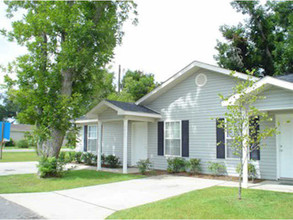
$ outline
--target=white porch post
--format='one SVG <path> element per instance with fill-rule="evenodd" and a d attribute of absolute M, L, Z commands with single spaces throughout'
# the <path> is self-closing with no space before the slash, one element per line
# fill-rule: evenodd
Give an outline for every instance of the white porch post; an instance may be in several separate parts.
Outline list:
<path fill-rule="evenodd" d="M 100 120 L 98 123 L 98 137 L 97 142 L 98 140 L 97 147 L 97 170 L 101 170 L 101 159 L 102 143 L 102 123 Z"/>
<path fill-rule="evenodd" d="M 248 151 L 248 144 L 245 138 L 243 142 L 242 160 L 243 164 L 243 180 L 242 185 L 243 183 L 243 188 L 248 188 Z M 243 130 L 243 136 L 246 137 L 248 134 L 249 136 L 249 125 L 244 125 Z M 246 118 L 246 113 L 245 116 Z"/>
<path fill-rule="evenodd" d="M 128 137 L 128 121 L 129 120 L 125 119 L 123 121 L 123 173 L 126 174 L 127 172 L 127 153 Z"/>

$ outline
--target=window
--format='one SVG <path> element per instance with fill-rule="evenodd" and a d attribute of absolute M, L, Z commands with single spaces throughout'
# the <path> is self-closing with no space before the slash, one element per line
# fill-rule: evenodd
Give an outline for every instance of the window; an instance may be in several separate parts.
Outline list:
<path fill-rule="evenodd" d="M 165 155 L 170 156 L 181 156 L 181 121 L 171 121 L 169 122 L 165 122 L 165 129 L 164 133 L 165 141 Z"/>
<path fill-rule="evenodd" d="M 226 158 L 239 159 L 239 154 L 235 155 L 235 154 L 237 151 L 238 150 L 234 147 L 232 147 L 233 141 L 233 139 L 229 133 L 229 132 L 226 131 L 225 134 L 225 138 L 226 154 Z"/>
<path fill-rule="evenodd" d="M 88 150 L 92 152 L 96 152 L 97 142 L 97 126 L 88 126 Z"/>

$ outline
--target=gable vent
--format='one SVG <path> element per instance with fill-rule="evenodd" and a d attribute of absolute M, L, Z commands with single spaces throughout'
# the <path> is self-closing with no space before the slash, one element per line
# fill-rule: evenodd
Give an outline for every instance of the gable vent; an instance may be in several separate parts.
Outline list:
<path fill-rule="evenodd" d="M 195 81 L 196 85 L 200 87 L 204 86 L 207 82 L 207 78 L 205 74 L 201 73 L 197 75 L 195 79 Z"/>

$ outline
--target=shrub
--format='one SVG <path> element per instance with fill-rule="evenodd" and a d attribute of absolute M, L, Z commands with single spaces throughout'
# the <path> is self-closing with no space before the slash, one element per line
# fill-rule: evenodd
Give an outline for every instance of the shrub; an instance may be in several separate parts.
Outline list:
<path fill-rule="evenodd" d="M 62 152 L 62 150 L 59 154 L 58 159 L 60 162 L 64 162 L 65 164 L 66 160 L 66 152 Z"/>
<path fill-rule="evenodd" d="M 5 142 L 5 147 L 11 147 L 15 146 L 15 143 L 11 137 L 10 140 L 7 142 Z"/>
<path fill-rule="evenodd" d="M 249 163 L 248 166 L 248 173 L 249 179 L 250 177 L 253 181 L 256 177 L 257 175 L 257 172 L 255 166 L 253 164 Z M 239 175 L 240 173 L 241 166 L 240 162 L 237 166 L 236 171 Z"/>
<path fill-rule="evenodd" d="M 137 163 L 138 168 L 140 173 L 144 175 L 146 172 L 147 171 L 151 170 L 152 166 L 152 164 L 149 159 L 145 159 L 147 160 L 139 160 Z"/>
<path fill-rule="evenodd" d="M 30 132 L 25 132 L 24 136 L 25 140 L 27 140 L 28 143 L 30 145 L 28 146 L 37 147 L 37 139 L 36 135 L 32 135 L 34 134 Z"/>
<path fill-rule="evenodd" d="M 226 171 L 226 166 L 224 164 L 213 162 L 208 162 L 209 164 L 208 168 L 214 176 L 215 175 L 220 175 L 225 173 Z"/>
<path fill-rule="evenodd" d="M 200 159 L 192 158 L 190 160 L 186 162 L 186 167 L 190 168 L 189 169 L 189 172 L 193 174 L 199 173 L 201 170 L 201 163 L 200 165 L 201 160 Z"/>
<path fill-rule="evenodd" d="M 75 155 L 75 160 L 77 163 L 81 163 L 82 161 L 82 152 L 76 152 Z"/>
<path fill-rule="evenodd" d="M 20 140 L 16 143 L 16 144 L 18 148 L 28 148 L 29 146 L 28 141 L 24 139 Z"/>
<path fill-rule="evenodd" d="M 54 157 L 42 157 L 40 161 L 39 162 L 38 168 L 40 177 L 42 178 L 53 177 L 61 177 L 63 173 L 63 167 L 65 164 L 66 163 L 62 162 Z"/>
<path fill-rule="evenodd" d="M 66 161 L 69 163 L 73 162 L 75 159 L 75 152 L 73 151 L 69 151 L 67 155 L 66 156 Z"/>
<path fill-rule="evenodd" d="M 107 165 L 111 168 L 116 168 L 120 166 L 121 164 L 120 159 L 119 161 L 119 157 L 117 157 L 114 155 L 108 155 L 105 160 L 106 164 Z"/>
<path fill-rule="evenodd" d="M 185 171 L 186 163 L 185 159 L 177 157 L 173 157 L 175 158 L 168 158 L 167 161 L 168 165 L 167 170 L 169 173 L 176 173 Z"/>
<path fill-rule="evenodd" d="M 82 160 L 85 164 L 90 165 L 95 165 L 97 162 L 97 156 L 92 153 L 88 152 L 86 152 L 82 154 Z"/>
<path fill-rule="evenodd" d="M 106 164 L 106 158 L 105 154 L 102 154 L 101 157 L 101 164 L 102 166 Z"/>

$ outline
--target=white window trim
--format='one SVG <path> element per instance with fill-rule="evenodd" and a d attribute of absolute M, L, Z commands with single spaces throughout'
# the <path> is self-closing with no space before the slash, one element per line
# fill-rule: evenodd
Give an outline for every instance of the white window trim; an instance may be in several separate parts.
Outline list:
<path fill-rule="evenodd" d="M 225 159 L 230 160 L 238 160 L 239 162 L 239 157 L 235 158 L 231 157 L 228 157 L 228 147 L 227 140 L 230 139 L 228 140 L 233 140 L 233 138 L 229 137 L 228 138 L 228 133 L 226 129 L 225 130 Z M 227 121 L 225 117 L 225 119 L 225 123 L 228 124 L 226 123 Z"/>
<path fill-rule="evenodd" d="M 182 121 L 180 120 L 167 120 L 165 121 L 164 122 L 164 156 L 169 157 L 182 157 Z M 166 123 L 170 123 L 171 122 L 179 122 L 180 134 L 180 155 L 170 155 L 166 154 Z"/>
<path fill-rule="evenodd" d="M 96 127 L 96 131 L 97 133 L 98 131 L 98 126 L 96 125 L 88 125 L 87 138 L 87 152 L 97 152 L 95 151 L 91 151 L 89 148 L 88 142 L 89 144 L 88 140 L 97 140 L 98 138 L 98 134 L 96 133 L 96 137 L 94 138 L 90 137 L 89 133 L 90 135 L 89 129 L 90 131 L 90 127 Z"/>

